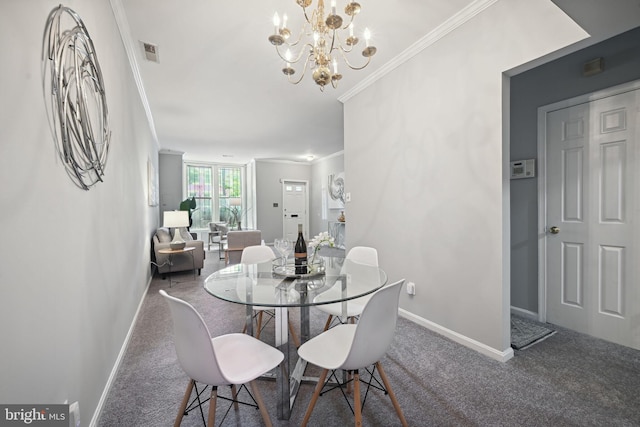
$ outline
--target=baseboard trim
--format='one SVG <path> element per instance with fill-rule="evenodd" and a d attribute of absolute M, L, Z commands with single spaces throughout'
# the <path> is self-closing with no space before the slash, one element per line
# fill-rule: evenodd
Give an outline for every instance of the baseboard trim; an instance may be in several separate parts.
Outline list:
<path fill-rule="evenodd" d="M 513 349 L 510 347 L 504 351 L 500 351 L 442 326 L 414 314 L 403 309 L 399 309 L 399 315 L 404 318 L 446 337 L 458 343 L 474 350 L 497 361 L 505 362 L 511 359 L 514 355 Z"/>
<path fill-rule="evenodd" d="M 539 317 L 538 313 L 534 312 L 524 309 L 512 306 L 510 308 L 511 314 L 514 314 L 522 317 L 525 318 L 536 321 L 539 321 Z"/>
<path fill-rule="evenodd" d="M 136 324 L 139 315 L 153 277 L 153 274 L 149 278 L 144 291 L 142 294 L 140 301 L 135 314 L 116 360 L 108 379 L 90 423 L 89 426 L 93 427 L 97 426 L 99 420 L 101 415 L 107 398 L 117 374 L 125 354 Z"/>

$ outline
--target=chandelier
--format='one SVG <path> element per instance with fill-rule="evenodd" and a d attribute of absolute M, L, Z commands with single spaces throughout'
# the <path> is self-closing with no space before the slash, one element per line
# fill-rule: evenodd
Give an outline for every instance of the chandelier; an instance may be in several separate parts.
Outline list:
<path fill-rule="evenodd" d="M 274 32 L 268 39 L 275 46 L 277 54 L 287 64 L 282 70 L 292 84 L 298 84 L 303 78 L 308 68 L 312 73 L 313 80 L 320 86 L 321 92 L 329 82 L 335 89 L 342 76 L 338 71 L 339 58 L 350 68 L 354 70 L 360 70 L 366 67 L 377 50 L 376 47 L 370 45 L 370 32 L 366 27 L 363 34 L 365 45 L 361 55 L 366 59 L 363 65 L 355 66 L 348 61 L 347 56 L 356 46 L 359 42 L 358 37 L 354 36 L 354 19 L 361 9 L 360 4 L 351 0 L 344 9 L 348 22 L 343 27 L 343 19 L 336 11 L 336 0 L 331 0 L 330 11 L 325 15 L 324 0 L 318 0 L 316 8 L 309 13 L 308 7 L 312 4 L 312 0 L 296 0 L 297 4 L 302 7 L 305 21 L 296 41 L 290 41 L 292 33 L 287 27 L 287 14 L 283 15 L 282 23 L 276 11 L 273 18 Z M 302 71 L 298 79 L 292 77 L 296 72 L 291 64 L 301 64 Z M 299 49 L 296 54 L 292 54 L 292 49 Z M 342 39 L 341 32 L 347 37 Z M 286 46 L 286 52 L 282 52 Z"/>

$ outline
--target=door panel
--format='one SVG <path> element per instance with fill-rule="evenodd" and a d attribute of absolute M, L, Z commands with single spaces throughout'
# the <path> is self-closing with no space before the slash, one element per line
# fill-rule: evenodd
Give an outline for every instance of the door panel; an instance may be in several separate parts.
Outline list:
<path fill-rule="evenodd" d="M 640 278 L 640 262 L 635 262 L 640 244 L 640 228 L 632 218 L 640 216 L 639 177 L 638 134 L 637 130 L 640 114 L 640 90 L 635 90 L 547 113 L 546 122 L 547 207 L 546 262 L 546 299 L 547 318 L 549 322 L 621 344 L 640 349 L 640 294 L 638 282 Z M 555 226 L 560 230 L 550 231 Z"/>
<path fill-rule="evenodd" d="M 582 279 L 583 263 L 583 245 L 579 244 L 562 242 L 563 249 L 562 266 L 563 266 L 562 291 L 562 300 L 563 304 L 570 305 L 581 308 L 583 304 L 583 283 Z"/>
<path fill-rule="evenodd" d="M 283 181 L 283 236 L 287 239 L 293 241 L 297 240 L 298 230 L 298 224 L 303 224 L 303 236 L 308 240 L 308 230 L 307 206 L 308 202 L 307 193 L 307 183 L 298 181 Z"/>

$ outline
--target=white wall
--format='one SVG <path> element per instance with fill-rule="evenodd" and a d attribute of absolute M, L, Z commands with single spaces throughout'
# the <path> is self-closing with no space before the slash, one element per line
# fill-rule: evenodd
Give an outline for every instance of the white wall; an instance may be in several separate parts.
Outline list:
<path fill-rule="evenodd" d="M 327 188 L 329 175 L 344 172 L 344 153 L 342 151 L 313 162 L 311 170 L 310 196 L 310 236 L 314 236 L 323 231 L 328 231 L 328 221 L 336 221 L 340 213 L 341 209 L 329 209 L 327 205 Z"/>
<path fill-rule="evenodd" d="M 583 38 L 585 33 L 548 0 L 503 0 L 496 3 L 440 39 L 345 103 L 345 186 L 352 196 L 352 202 L 347 204 L 348 224 L 348 246 L 369 245 L 378 247 L 381 263 L 392 281 L 402 278 L 416 282 L 417 296 L 401 295 L 401 307 L 415 320 L 444 333 L 496 359 L 504 360 L 512 354 L 509 344 L 509 267 L 508 216 L 508 181 L 503 177 L 508 153 L 502 151 L 509 134 L 503 135 L 503 72 Z"/>
<path fill-rule="evenodd" d="M 80 190 L 69 179 L 56 155 L 45 113 L 40 72 L 42 36 L 48 13 L 60 3 L 54 0 L 4 1 L 0 18 L 0 49 L 3 65 L 0 75 L 0 179 L 3 188 L 0 197 L 0 221 L 3 225 L 3 243 L 0 247 L 0 383 L 0 403 L 57 403 L 79 401 L 83 425 L 89 425 L 116 361 L 150 277 L 150 237 L 157 224 L 157 208 L 147 207 L 147 159 L 151 159 L 157 171 L 157 151 L 147 124 L 108 0 L 81 1 L 69 0 L 64 2 L 82 17 L 94 42 L 104 77 L 112 132 L 111 147 L 104 180 L 89 191 Z"/>

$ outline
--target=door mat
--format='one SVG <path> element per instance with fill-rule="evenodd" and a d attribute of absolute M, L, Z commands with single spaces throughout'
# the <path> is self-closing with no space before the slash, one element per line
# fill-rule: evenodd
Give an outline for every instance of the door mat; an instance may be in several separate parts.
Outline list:
<path fill-rule="evenodd" d="M 511 315 L 511 347 L 517 350 L 523 350 L 551 336 L 557 332 L 555 330 L 550 328 L 548 324 L 543 323 L 517 316 Z"/>

